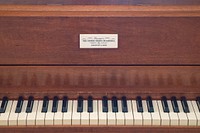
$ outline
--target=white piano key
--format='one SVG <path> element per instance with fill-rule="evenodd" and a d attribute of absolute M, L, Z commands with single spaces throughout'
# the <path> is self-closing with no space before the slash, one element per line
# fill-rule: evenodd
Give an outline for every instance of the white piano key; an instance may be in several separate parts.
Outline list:
<path fill-rule="evenodd" d="M 200 114 L 196 101 L 191 101 L 193 107 L 197 120 L 197 126 L 200 126 Z"/>
<path fill-rule="evenodd" d="M 72 115 L 73 105 L 73 101 L 72 100 L 68 100 L 68 107 L 67 112 L 64 112 L 63 115 L 63 125 L 71 125 L 72 123 Z"/>
<path fill-rule="evenodd" d="M 116 125 L 174 125 L 181 125 L 179 126 L 186 125 L 193 126 L 200 125 L 200 113 L 196 103 L 196 101 L 187 101 L 189 108 L 190 112 L 186 114 L 183 110 L 182 105 L 180 100 L 177 101 L 179 107 L 180 113 L 174 113 L 170 99 L 167 101 L 169 106 L 170 113 L 165 113 L 163 110 L 161 101 L 153 100 L 154 112 L 150 113 L 148 111 L 146 101 L 142 101 L 143 105 L 144 112 L 142 113 L 137 112 L 137 106 L 136 101 L 132 100 L 127 100 L 128 112 L 126 113 L 122 112 L 122 104 L 120 100 L 118 100 L 118 112 L 112 112 L 112 101 L 108 99 L 108 113 L 102 112 L 102 101 L 93 100 L 93 112 L 89 113 L 87 111 L 87 102 L 88 101 L 84 100 L 83 105 L 83 113 L 77 113 L 77 102 L 78 101 L 74 100 L 76 103 L 74 107 L 72 100 L 68 100 L 68 111 L 64 113 L 62 111 L 62 100 L 58 100 L 58 111 L 55 113 L 51 112 L 52 108 L 53 101 L 49 101 L 48 112 L 44 113 L 41 112 L 42 108 L 43 101 L 39 101 L 35 100 L 34 103 L 33 108 L 31 113 L 26 113 L 26 109 L 28 101 L 26 99 L 23 103 L 22 109 L 21 113 L 15 113 L 17 102 L 17 100 L 13 101 L 11 99 L 8 103 L 5 113 L 0 113 L 0 125 L 47 125 L 63 125 L 61 124 L 67 125 L 71 125 L 73 120 L 75 125 Z M 74 115 L 73 117 L 72 110 Z M 1 100 L 0 103 L 1 106 Z M 47 123 L 50 122 L 50 124 Z M 78 118 L 77 115 L 78 114 Z"/>
<path fill-rule="evenodd" d="M 93 100 L 93 112 L 91 112 L 89 113 L 90 117 L 90 125 L 98 125 L 98 104 L 97 100 Z"/>
<path fill-rule="evenodd" d="M 38 100 L 34 100 L 32 111 L 32 112 L 27 114 L 27 120 L 26 121 L 27 125 L 36 125 L 36 117 L 38 105 L 39 100 L 38 102 Z"/>
<path fill-rule="evenodd" d="M 98 100 L 98 116 L 99 122 L 98 120 L 99 125 L 107 125 L 107 117 L 108 113 L 107 112 L 103 112 L 102 105 L 102 100 Z"/>
<path fill-rule="evenodd" d="M 142 113 L 137 111 L 137 105 L 136 100 L 132 100 L 132 107 L 134 119 L 134 125 L 143 125 L 143 118 Z"/>
<path fill-rule="evenodd" d="M 192 101 L 187 101 L 189 109 L 190 112 L 188 113 L 186 113 L 188 120 L 188 125 L 191 126 L 197 126 L 197 119 L 192 105 Z"/>
<path fill-rule="evenodd" d="M 63 125 L 63 118 L 62 105 L 62 100 L 58 100 L 58 105 L 57 112 L 54 113 L 54 125 Z"/>
<path fill-rule="evenodd" d="M 77 112 L 78 101 L 77 100 L 73 100 L 73 106 L 72 119 L 72 125 L 80 125 L 81 123 L 81 116 L 80 112 Z"/>
<path fill-rule="evenodd" d="M 183 108 L 180 100 L 177 100 L 178 105 L 179 107 L 179 111 L 181 112 L 178 113 L 179 121 L 179 125 L 184 125 L 184 126 L 188 125 L 188 119 L 186 114 L 183 110 Z"/>
<path fill-rule="evenodd" d="M 87 100 L 83 100 L 83 112 L 81 114 L 81 125 L 89 125 L 89 114 L 87 110 L 88 106 L 88 104 Z"/>
<path fill-rule="evenodd" d="M 133 125 L 133 115 L 132 108 L 132 104 L 131 100 L 127 100 L 127 104 L 128 112 L 126 112 L 124 113 L 125 125 Z"/>
<path fill-rule="evenodd" d="M 158 101 L 157 102 L 160 114 L 161 120 L 161 125 L 170 125 L 170 121 L 169 114 L 168 112 L 164 112 L 162 104 L 160 100 Z"/>
<path fill-rule="evenodd" d="M 41 100 L 39 100 L 38 105 L 37 113 L 36 118 L 36 125 L 44 125 L 45 123 L 45 114 L 47 113 L 42 112 L 43 101 Z"/>
<path fill-rule="evenodd" d="M 54 119 L 54 112 L 52 112 L 53 100 L 49 100 L 48 109 L 45 115 L 45 125 L 53 125 Z"/>
<path fill-rule="evenodd" d="M 2 103 L 2 100 L 0 100 L 0 107 Z M 1 112 L 0 115 L 1 117 Z"/>
<path fill-rule="evenodd" d="M 179 125 L 179 118 L 177 113 L 173 111 L 173 109 L 172 104 L 170 100 L 167 100 L 168 105 L 169 109 L 170 113 L 169 111 L 170 124 L 171 126 L 178 125 Z"/>
<path fill-rule="evenodd" d="M 113 111 L 112 113 L 112 101 L 110 100 L 108 100 L 108 116 L 107 114 L 108 120 L 108 125 L 116 125 L 116 115 Z"/>
<path fill-rule="evenodd" d="M 0 107 L 2 103 L 2 100 L 0 100 Z M 1 117 L 1 112 L 0 115 Z"/>
<path fill-rule="evenodd" d="M 124 125 L 125 121 L 124 117 L 124 113 L 122 111 L 122 101 L 120 100 L 116 101 L 118 102 L 118 112 L 116 112 L 116 125 Z"/>
<path fill-rule="evenodd" d="M 157 101 L 156 100 L 152 100 L 153 106 L 154 108 L 154 112 L 151 112 L 152 120 L 152 125 L 161 125 L 161 120 L 159 110 L 157 103 Z"/>
<path fill-rule="evenodd" d="M 18 117 L 18 113 L 15 113 L 16 108 L 17 104 L 18 101 L 16 100 L 14 100 L 12 106 L 11 111 L 9 117 L 9 124 L 10 126 L 15 125 L 17 125 L 18 120 L 17 122 Z"/>
<path fill-rule="evenodd" d="M 8 126 L 9 125 L 8 120 L 9 122 L 9 117 L 11 110 L 13 101 L 11 100 L 9 100 L 7 104 L 7 106 L 5 112 L 6 113 L 1 113 L 0 118 L 0 127 L 1 125 L 4 126 Z M 0 105 L 1 105 L 1 104 L 0 103 Z"/>
<path fill-rule="evenodd" d="M 29 100 L 24 100 L 23 102 L 22 109 L 18 116 L 18 125 L 27 125 L 26 122 L 27 115 L 26 110 L 27 105 L 28 101 Z"/>
<path fill-rule="evenodd" d="M 152 125 L 152 122 L 151 113 L 148 112 L 147 104 L 145 100 L 142 101 L 143 107 L 143 111 L 145 112 L 142 113 L 143 117 L 143 125 Z"/>

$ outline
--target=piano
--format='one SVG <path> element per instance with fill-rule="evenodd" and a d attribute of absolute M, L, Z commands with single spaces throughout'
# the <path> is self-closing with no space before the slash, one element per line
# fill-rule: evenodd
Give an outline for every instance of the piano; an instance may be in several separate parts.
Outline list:
<path fill-rule="evenodd" d="M 25 132 L 34 133 L 38 132 L 51 133 L 57 132 L 62 133 L 75 133 L 79 132 L 88 133 L 98 133 L 103 132 L 108 133 L 125 132 L 129 133 L 136 132 L 162 133 L 175 132 L 186 133 L 190 132 L 195 133 L 200 133 L 200 0 L 170 0 L 166 1 L 154 0 L 45 0 L 36 1 L 35 0 L 0 0 L 0 132 L 12 133 L 10 132 L 20 133 Z"/>

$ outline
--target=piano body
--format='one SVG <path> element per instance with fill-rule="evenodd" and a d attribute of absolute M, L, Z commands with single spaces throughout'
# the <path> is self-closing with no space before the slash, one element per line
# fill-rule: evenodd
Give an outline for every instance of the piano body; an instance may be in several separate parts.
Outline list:
<path fill-rule="evenodd" d="M 0 107 L 0 132 L 13 132 L 17 133 L 28 132 L 33 133 L 37 132 L 52 133 L 57 132 L 61 133 L 74 132 L 148 132 L 186 132 L 200 132 L 200 27 L 200 0 L 175 0 L 162 1 L 156 0 L 109 0 L 42 0 L 38 1 L 34 0 L 0 0 Z"/>

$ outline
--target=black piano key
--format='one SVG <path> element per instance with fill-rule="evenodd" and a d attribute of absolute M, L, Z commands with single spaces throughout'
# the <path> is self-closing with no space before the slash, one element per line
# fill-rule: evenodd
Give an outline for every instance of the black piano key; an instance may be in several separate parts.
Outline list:
<path fill-rule="evenodd" d="M 149 95 L 146 100 L 147 104 L 148 112 L 154 112 L 154 107 L 153 106 L 152 99 Z"/>
<path fill-rule="evenodd" d="M 55 112 L 53 113 L 57 112 L 58 106 L 58 97 L 56 95 L 53 99 L 53 101 L 52 112 Z"/>
<path fill-rule="evenodd" d="M 197 96 L 196 101 L 199 111 L 200 113 L 200 97 L 198 97 Z"/>
<path fill-rule="evenodd" d="M 92 96 L 89 96 L 88 99 L 88 112 L 93 112 L 93 100 Z"/>
<path fill-rule="evenodd" d="M 42 112 L 45 113 L 48 111 L 48 107 L 49 99 L 46 95 L 43 99 L 43 101 Z"/>
<path fill-rule="evenodd" d="M 21 95 L 18 99 L 17 105 L 16 108 L 15 113 L 20 113 L 22 109 L 23 104 L 23 100 L 24 101 L 22 96 Z"/>
<path fill-rule="evenodd" d="M 169 113 L 169 107 L 167 101 L 167 99 L 164 95 L 161 99 L 161 101 L 163 109 L 164 112 Z"/>
<path fill-rule="evenodd" d="M 138 95 L 136 99 L 137 107 L 137 111 L 139 112 L 143 112 L 142 98 L 139 96 Z"/>
<path fill-rule="evenodd" d="M 102 101 L 102 107 L 103 111 L 102 109 L 103 112 L 108 112 L 108 98 L 105 96 L 103 96 Z"/>
<path fill-rule="evenodd" d="M 117 99 L 114 95 L 114 97 L 112 97 L 112 112 L 118 112 L 118 106 Z"/>
<path fill-rule="evenodd" d="M 65 95 L 63 98 L 62 108 L 62 112 L 67 112 L 68 108 L 68 99 Z"/>
<path fill-rule="evenodd" d="M 189 113 L 190 112 L 189 109 L 187 102 L 186 97 L 182 96 L 184 97 L 181 97 L 181 101 L 183 109 L 183 110 L 185 113 Z"/>
<path fill-rule="evenodd" d="M 31 113 L 32 111 L 33 106 L 34 102 L 34 100 L 33 96 L 30 96 L 28 99 L 28 103 L 26 109 L 26 113 Z"/>
<path fill-rule="evenodd" d="M 7 97 L 3 97 L 0 109 L 0 113 L 5 113 L 6 107 L 7 107 L 8 99 Z"/>
<path fill-rule="evenodd" d="M 77 112 L 83 112 L 83 97 L 80 96 L 79 95 L 78 100 Z"/>
<path fill-rule="evenodd" d="M 122 98 L 122 112 L 125 112 L 123 113 L 128 112 L 127 101 L 126 97 L 124 95 Z"/>
<path fill-rule="evenodd" d="M 179 113 L 179 109 L 176 97 L 174 95 L 171 99 L 172 105 L 174 112 Z"/>

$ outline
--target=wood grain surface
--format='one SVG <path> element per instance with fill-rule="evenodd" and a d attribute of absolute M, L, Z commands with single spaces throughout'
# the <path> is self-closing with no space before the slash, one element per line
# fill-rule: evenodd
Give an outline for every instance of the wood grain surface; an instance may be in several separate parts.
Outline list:
<path fill-rule="evenodd" d="M 144 64 L 153 64 L 158 65 L 162 64 L 175 65 L 180 65 L 184 64 L 193 65 L 200 65 L 200 17 L 127 17 L 123 18 L 119 17 L 46 17 L 0 17 L 0 46 L 1 50 L 0 55 L 0 64 L 56 64 L 60 65 L 79 64 L 108 64 L 112 65 L 121 64 L 128 64 L 133 65 Z M 79 49 L 79 35 L 84 33 L 85 34 L 118 34 L 119 38 L 119 48 L 115 49 Z"/>
<path fill-rule="evenodd" d="M 194 99 L 200 95 L 200 35 L 200 0 L 170 0 L 166 1 L 156 0 L 94 0 L 42 0 L 38 1 L 34 0 L 0 0 L 0 100 L 3 96 L 7 96 L 11 99 L 17 99 L 20 95 L 26 99 L 31 95 L 38 99 L 48 96 L 52 99 L 55 95 L 60 98 L 66 95 L 71 99 L 75 99 L 80 95 L 86 99 L 90 94 L 96 99 L 101 99 L 105 94 L 109 98 L 115 95 L 119 98 L 125 95 L 129 99 L 134 99 L 139 95 L 144 99 L 150 95 L 154 99 L 159 99 L 164 95 L 168 97 L 175 96 L 179 99 L 181 96 L 185 96 L 189 99 Z M 40 132 L 49 133 L 76 133 L 80 132 L 84 133 L 101 132 L 109 133 L 124 132 L 130 133 L 137 132 L 150 133 L 161 132 L 166 133 L 170 132 L 183 133 L 200 133 L 200 127 L 148 126 L 42 126 L 12 126 L 10 127 L 0 127 L 0 132 L 11 133 L 36 133 Z M 79 34 L 119 34 L 119 49 L 79 49 Z"/>
<path fill-rule="evenodd" d="M 13 132 L 18 133 L 28 133 L 26 132 L 32 133 L 36 133 L 40 132 L 47 133 L 103 133 L 117 133 L 121 132 L 132 133 L 134 132 L 139 133 L 161 133 L 159 132 L 166 133 L 189 133 L 187 132 L 195 133 L 199 133 L 200 129 L 199 127 L 193 127 L 195 126 L 190 127 L 182 126 L 178 127 L 174 126 L 165 126 L 161 127 L 157 126 L 38 126 L 31 126 L 33 127 L 27 126 L 22 126 L 16 127 L 18 126 L 9 127 L 0 127 L 0 132 L 13 133 Z"/>
<path fill-rule="evenodd" d="M 200 4 L 200 1 L 198 0 L 41 0 L 37 1 L 33 0 L 1 0 L 0 3 L 1 4 L 38 4 L 36 5 L 43 4 L 56 4 L 77 5 L 111 5 L 119 5 L 117 4 L 124 5 L 193 5 Z"/>
<path fill-rule="evenodd" d="M 200 95 L 200 88 L 199 90 L 200 82 L 200 67 L 196 66 L 128 66 L 0 66 L 0 98 L 6 95 L 13 99 L 17 99 L 21 95 L 27 98 L 32 94 L 35 98 L 42 99 L 44 95 L 48 95 L 51 98 L 57 94 L 61 99 L 65 95 L 72 99 L 76 99 L 81 94 L 85 99 L 90 95 L 97 99 L 101 99 L 103 95 L 107 95 L 110 99 L 115 94 L 119 99 L 124 95 L 131 99 L 135 99 L 139 95 L 145 99 L 149 94 L 155 99 L 160 99 L 161 96 L 165 95 L 169 98 L 174 95 L 178 98 L 181 96 L 187 96 L 188 99 L 194 99 Z"/>
<path fill-rule="evenodd" d="M 45 17 L 182 17 L 199 17 L 200 15 L 200 6 L 198 5 L 170 5 L 164 6 L 160 5 L 146 6 L 142 6 L 120 5 L 10 5 L 0 4 L 0 16 L 24 16 L 28 17 L 32 16 Z"/>

